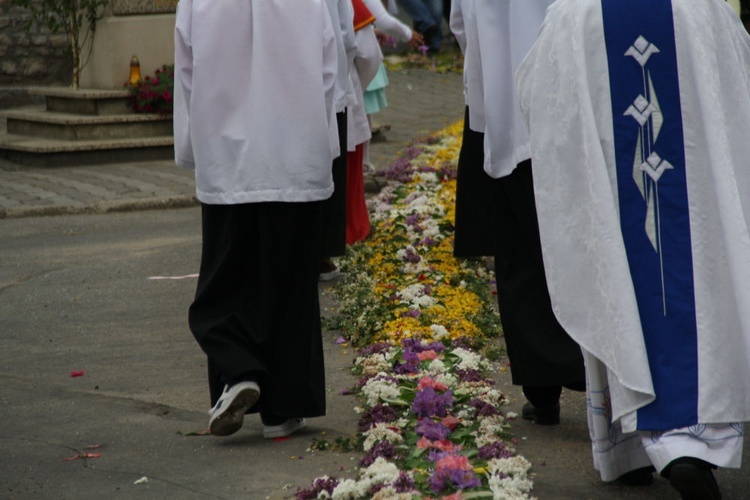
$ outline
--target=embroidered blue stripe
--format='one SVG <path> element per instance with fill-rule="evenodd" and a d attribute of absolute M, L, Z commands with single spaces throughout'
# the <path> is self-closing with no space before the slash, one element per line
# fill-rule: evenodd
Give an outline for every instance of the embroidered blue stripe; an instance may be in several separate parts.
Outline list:
<path fill-rule="evenodd" d="M 698 387 L 697 335 L 684 144 L 672 7 L 670 0 L 602 0 L 604 28 L 608 60 L 614 126 L 617 175 L 621 225 L 634 286 L 656 395 L 654 402 L 638 411 L 638 429 L 661 430 L 682 427 L 697 423 Z"/>

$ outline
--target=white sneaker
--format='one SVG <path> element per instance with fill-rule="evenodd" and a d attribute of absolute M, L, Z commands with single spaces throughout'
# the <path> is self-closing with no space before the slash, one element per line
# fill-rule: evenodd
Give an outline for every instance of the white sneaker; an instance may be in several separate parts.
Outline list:
<path fill-rule="evenodd" d="M 319 282 L 326 282 L 334 280 L 340 277 L 343 273 L 337 268 L 336 268 L 331 271 L 325 272 L 319 272 Z"/>
<path fill-rule="evenodd" d="M 272 438 L 285 437 L 290 435 L 306 426 L 306 422 L 304 418 L 290 418 L 282 424 L 274 426 L 268 426 L 264 425 L 263 432 L 264 438 Z"/>
<path fill-rule="evenodd" d="M 245 414 L 258 400 L 260 396 L 260 389 L 257 383 L 249 381 L 238 383 L 232 386 L 225 386 L 224 391 L 214 407 L 209 412 L 210 417 L 209 424 L 209 430 L 212 435 L 219 436 L 227 436 L 235 433 L 242 427 Z"/>
<path fill-rule="evenodd" d="M 364 171 L 369 174 L 374 175 L 377 171 L 376 167 L 375 167 L 370 161 L 363 162 Z"/>

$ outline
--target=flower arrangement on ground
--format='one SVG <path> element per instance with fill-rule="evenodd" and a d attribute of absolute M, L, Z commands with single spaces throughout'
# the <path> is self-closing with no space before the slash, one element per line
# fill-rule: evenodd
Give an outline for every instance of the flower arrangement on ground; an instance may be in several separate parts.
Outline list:
<path fill-rule="evenodd" d="M 370 202 L 373 237 L 351 248 L 341 266 L 348 272 L 346 280 L 335 291 L 340 301 L 339 326 L 359 351 L 352 371 L 361 378 L 350 393 L 357 395 L 360 405 L 355 409 L 360 415 L 358 439 L 364 453 L 357 478 L 322 477 L 297 492 L 297 499 L 328 498 L 340 499 L 443 498 L 528 498 L 533 485 L 528 475 L 531 464 L 513 450 L 509 423 L 516 415 L 503 413 L 506 397 L 494 387 L 489 359 L 480 354 L 481 348 L 499 333 L 499 320 L 491 305 L 490 283 L 492 276 L 481 261 L 457 261 L 452 254 L 452 225 L 455 200 L 455 164 L 460 144 L 460 122 L 424 142 L 411 145 L 384 175 L 395 180 Z"/>

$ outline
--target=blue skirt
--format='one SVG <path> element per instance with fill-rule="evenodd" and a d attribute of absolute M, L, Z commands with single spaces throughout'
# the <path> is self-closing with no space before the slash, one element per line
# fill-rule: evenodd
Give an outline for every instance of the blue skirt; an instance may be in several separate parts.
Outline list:
<path fill-rule="evenodd" d="M 385 89 L 389 83 L 386 70 L 382 62 L 377 73 L 364 92 L 364 105 L 366 114 L 370 115 L 376 113 L 388 105 L 385 93 Z"/>

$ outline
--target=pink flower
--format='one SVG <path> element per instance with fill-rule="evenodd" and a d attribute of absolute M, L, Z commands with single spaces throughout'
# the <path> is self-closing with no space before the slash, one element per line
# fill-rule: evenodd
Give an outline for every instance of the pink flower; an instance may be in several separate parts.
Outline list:
<path fill-rule="evenodd" d="M 428 439 L 424 437 L 422 437 L 417 441 L 416 446 L 419 449 L 424 449 L 432 447 L 432 442 Z"/>
<path fill-rule="evenodd" d="M 420 391 L 428 387 L 429 387 L 437 391 L 445 391 L 449 388 L 444 384 L 439 382 L 429 377 L 424 377 L 420 379 L 418 384 L 417 391 Z M 422 359 L 418 356 L 423 353 L 416 354 L 421 362 Z M 430 352 L 434 354 L 434 351 L 427 351 Z M 425 358 L 428 359 L 435 359 L 433 358 Z"/>
<path fill-rule="evenodd" d="M 434 350 L 427 350 L 429 351 L 424 351 L 417 354 L 417 356 L 420 361 L 437 359 L 438 356 Z"/>
<path fill-rule="evenodd" d="M 424 449 L 433 448 L 445 452 L 457 452 L 462 448 L 449 440 L 445 439 L 437 441 L 432 441 L 424 437 L 422 437 L 417 441 L 416 446 L 419 449 Z"/>
<path fill-rule="evenodd" d="M 456 428 L 461 422 L 462 421 L 458 418 L 451 415 L 449 415 L 441 420 L 441 423 L 447 427 L 452 430 Z"/>

